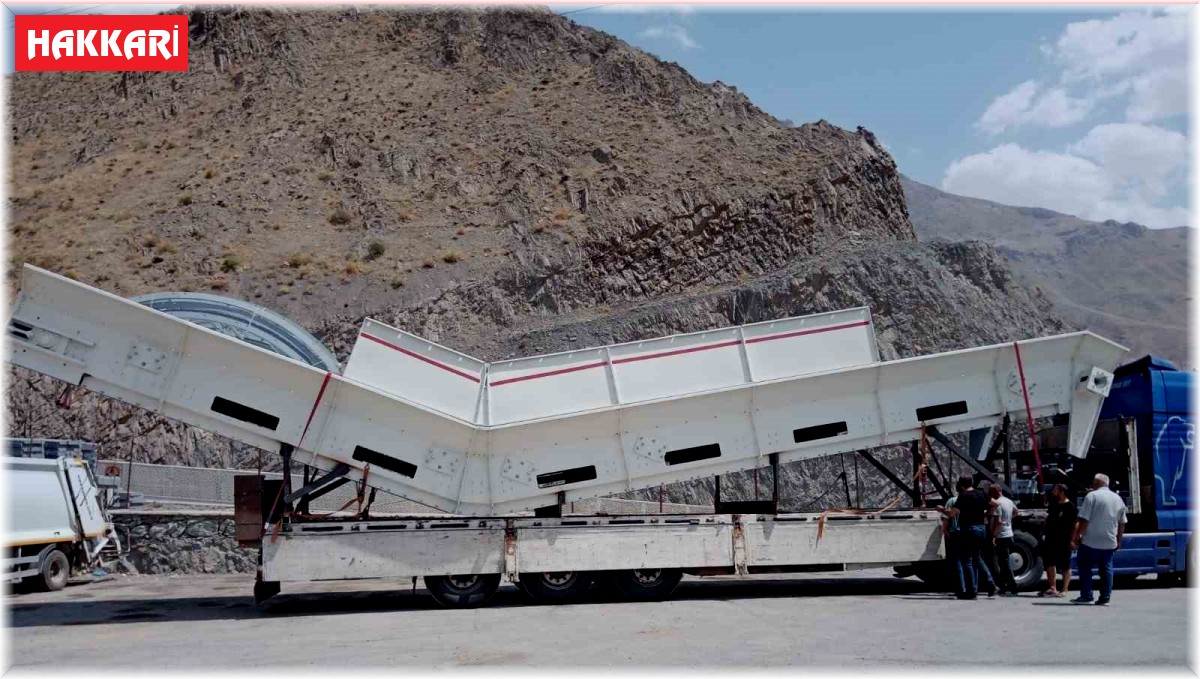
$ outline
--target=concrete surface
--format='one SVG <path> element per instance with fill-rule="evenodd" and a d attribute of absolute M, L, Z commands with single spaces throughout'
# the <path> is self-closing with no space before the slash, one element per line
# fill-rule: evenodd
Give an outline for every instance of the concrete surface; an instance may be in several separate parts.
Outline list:
<path fill-rule="evenodd" d="M 1083 606 L 1026 595 L 1013 599 L 961 601 L 926 590 L 916 581 L 893 579 L 886 569 L 853 573 L 685 579 L 671 601 L 655 603 L 614 602 L 598 594 L 586 602 L 567 606 L 533 606 L 512 585 L 503 586 L 489 607 L 475 610 L 445 610 L 409 582 L 363 581 L 292 584 L 260 609 L 252 605 L 250 576 L 134 576 L 72 586 L 58 593 L 9 595 L 12 661 L 18 669 L 60 669 L 65 667 L 210 670 L 270 665 L 382 665 L 397 666 L 532 665 L 567 666 L 671 665 L 683 666 L 799 664 L 843 669 L 976 663 L 1121 666 L 1174 665 L 1182 671 L 1187 655 L 1187 591 L 1142 579 L 1115 593 L 1112 607 Z"/>

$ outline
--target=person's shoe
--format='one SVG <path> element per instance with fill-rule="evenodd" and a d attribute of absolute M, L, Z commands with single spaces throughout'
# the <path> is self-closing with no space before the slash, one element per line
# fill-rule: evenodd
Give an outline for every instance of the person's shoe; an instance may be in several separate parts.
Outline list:
<path fill-rule="evenodd" d="M 990 598 L 994 597 L 997 593 L 997 589 L 993 586 L 994 587 L 990 587 L 987 591 L 987 596 Z"/>
<path fill-rule="evenodd" d="M 1056 597 L 1061 595 L 1057 591 L 1053 589 L 1049 589 L 1038 593 L 1038 597 Z"/>
<path fill-rule="evenodd" d="M 1008 591 L 1001 593 L 1000 596 L 1010 598 L 1013 597 L 1017 597 L 1018 595 L 1016 592 L 1012 591 Z"/>
<path fill-rule="evenodd" d="M 1110 603 L 1110 599 L 1101 597 L 1095 601 L 1095 605 L 1102 606 L 1108 606 Z"/>
<path fill-rule="evenodd" d="M 1091 597 L 1080 596 L 1072 600 L 1072 603 L 1083 604 L 1090 604 L 1094 603 Z"/>

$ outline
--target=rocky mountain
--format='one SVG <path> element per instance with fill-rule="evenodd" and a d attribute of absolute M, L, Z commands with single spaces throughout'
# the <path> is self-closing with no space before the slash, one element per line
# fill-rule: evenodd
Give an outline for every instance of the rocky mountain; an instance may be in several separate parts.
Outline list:
<path fill-rule="evenodd" d="M 1089 329 L 1130 347 L 1130 358 L 1153 352 L 1183 366 L 1194 366 L 1188 355 L 1188 246 L 1190 228 L 1150 229 L 1134 223 L 1092 222 L 1041 208 L 1014 207 L 950 194 L 904 177 L 900 178 L 914 227 L 921 241 L 948 241 L 979 240 L 993 244 L 1027 285 L 1035 287 L 1054 303 L 1055 309 L 1073 327 Z"/>
<path fill-rule="evenodd" d="M 891 358 L 1063 331 L 1046 300 L 1020 286 L 990 244 L 922 244 L 915 236 L 894 162 L 868 130 L 847 131 L 821 121 L 792 128 L 764 113 L 732 86 L 700 83 L 680 68 L 548 11 L 388 9 L 296 12 L 243 8 L 195 10 L 191 15 L 190 69 L 186 74 L 24 73 L 11 76 L 10 265 L 27 260 L 123 295 L 165 290 L 209 290 L 262 303 L 306 325 L 343 357 L 362 318 L 368 315 L 490 360 L 866 304 L 872 308 L 882 355 Z M 37 377 L 14 373 L 7 395 L 14 433 L 96 439 L 114 456 L 197 465 L 256 465 L 260 457 L 193 430 L 83 395 L 67 410 L 54 408 L 58 388 Z M 828 461 L 792 467 L 786 485 L 802 505 L 826 479 Z M 750 492 L 752 477 L 739 474 L 728 493 Z"/>

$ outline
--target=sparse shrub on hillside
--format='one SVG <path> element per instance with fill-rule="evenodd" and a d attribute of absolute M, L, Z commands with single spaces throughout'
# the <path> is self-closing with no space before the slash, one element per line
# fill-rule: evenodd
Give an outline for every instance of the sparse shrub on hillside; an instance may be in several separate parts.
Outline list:
<path fill-rule="evenodd" d="M 319 181 L 327 181 L 333 177 L 332 172 L 326 170 L 322 170 L 317 172 L 316 176 Z"/>
<path fill-rule="evenodd" d="M 227 289 L 229 284 L 228 280 L 221 278 L 210 281 L 209 285 L 210 289 L 219 291 Z"/>
<path fill-rule="evenodd" d="M 398 275 L 393 276 L 390 283 L 392 289 L 399 289 L 405 285 L 405 279 L 402 275 L 396 274 Z"/>
<path fill-rule="evenodd" d="M 289 254 L 286 261 L 288 266 L 294 268 L 298 268 L 312 263 L 313 259 L 312 254 L 304 251 L 298 251 Z"/>
<path fill-rule="evenodd" d="M 572 213 L 569 208 L 559 208 L 554 213 L 553 218 L 556 223 L 562 223 L 570 219 Z"/>
<path fill-rule="evenodd" d="M 204 173 L 204 179 L 212 179 L 215 175 L 215 169 L 211 167 L 207 167 Z"/>
<path fill-rule="evenodd" d="M 187 206 L 193 204 L 193 197 L 191 193 L 184 193 L 179 196 L 178 201 L 179 206 Z"/>
<path fill-rule="evenodd" d="M 414 216 L 413 210 L 409 207 L 401 207 L 398 212 L 398 218 L 403 222 L 408 222 L 413 220 Z"/>
<path fill-rule="evenodd" d="M 435 267 L 435 262 L 430 259 L 426 259 L 421 264 L 422 268 L 427 269 L 431 269 Z"/>
<path fill-rule="evenodd" d="M 287 294 L 291 292 L 293 286 L 285 284 L 278 287 L 278 292 L 281 294 Z"/>
<path fill-rule="evenodd" d="M 462 236 L 466 234 L 466 233 L 465 229 L 461 228 L 460 228 L 456 230 L 456 235 L 458 236 Z"/>
<path fill-rule="evenodd" d="M 221 265 L 222 272 L 234 272 L 241 268 L 243 264 L 243 260 L 239 255 L 233 254 L 226 254 L 222 260 Z"/>
<path fill-rule="evenodd" d="M 355 275 L 366 272 L 369 269 L 362 263 L 355 260 L 347 260 L 343 268 L 343 273 L 347 275 Z"/>
<path fill-rule="evenodd" d="M 369 242 L 367 250 L 368 254 L 368 259 L 372 260 L 376 259 L 384 254 L 386 249 L 385 244 L 377 240 Z"/>
<path fill-rule="evenodd" d="M 451 264 L 461 261 L 464 257 L 461 252 L 454 250 L 443 252 L 441 259 L 445 262 Z"/>
<path fill-rule="evenodd" d="M 342 207 L 337 207 L 329 214 L 328 219 L 329 223 L 337 226 L 348 224 L 351 220 L 351 214 Z"/>

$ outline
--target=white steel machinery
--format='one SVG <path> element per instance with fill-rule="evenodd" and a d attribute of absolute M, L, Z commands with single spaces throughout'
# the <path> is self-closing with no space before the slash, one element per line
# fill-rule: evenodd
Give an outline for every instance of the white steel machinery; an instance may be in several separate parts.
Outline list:
<path fill-rule="evenodd" d="M 862 308 L 489 364 L 372 320 L 365 321 L 343 373 L 323 371 L 29 265 L 8 328 L 10 362 L 319 468 L 327 473 L 264 508 L 265 521 L 277 519 L 277 508 L 337 483 L 358 481 L 460 516 L 486 518 L 278 523 L 263 544 L 262 581 L 423 575 L 441 602 L 466 606 L 484 601 L 504 574 L 546 600 L 576 589 L 562 578 L 588 572 L 624 573 L 627 592 L 662 592 L 655 583 L 667 569 L 751 571 L 821 564 L 890 563 L 937 558 L 940 547 L 935 513 L 913 512 L 856 519 L 852 538 L 840 544 L 815 516 L 708 515 L 688 518 L 497 518 L 501 514 L 558 507 L 571 501 L 795 460 L 916 440 L 927 426 L 946 434 L 991 427 L 1007 416 L 1071 414 L 1069 451 L 1082 458 L 1123 348 L 1087 332 L 885 362 L 879 361 L 869 310 Z"/>

